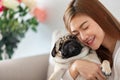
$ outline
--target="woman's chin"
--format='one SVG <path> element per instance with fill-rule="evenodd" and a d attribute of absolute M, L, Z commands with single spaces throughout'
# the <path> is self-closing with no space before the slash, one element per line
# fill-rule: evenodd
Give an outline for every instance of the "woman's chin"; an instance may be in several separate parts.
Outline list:
<path fill-rule="evenodd" d="M 90 48 L 93 50 L 96 50 L 100 47 L 98 46 L 94 46 Z"/>

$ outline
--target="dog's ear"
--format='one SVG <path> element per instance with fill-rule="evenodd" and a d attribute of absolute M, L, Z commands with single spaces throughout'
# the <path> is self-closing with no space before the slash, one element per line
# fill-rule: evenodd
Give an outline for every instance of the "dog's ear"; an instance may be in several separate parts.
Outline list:
<path fill-rule="evenodd" d="M 57 53 L 55 47 L 56 49 L 56 43 L 54 47 L 52 50 L 51 54 L 54 58 L 55 57 Z"/>
<path fill-rule="evenodd" d="M 77 40 L 77 37 L 74 35 L 69 35 L 69 39 L 72 39 Z"/>

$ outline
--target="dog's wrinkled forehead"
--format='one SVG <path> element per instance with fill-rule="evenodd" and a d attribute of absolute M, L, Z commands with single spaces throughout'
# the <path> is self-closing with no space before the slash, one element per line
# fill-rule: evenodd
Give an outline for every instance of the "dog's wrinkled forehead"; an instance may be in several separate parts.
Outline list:
<path fill-rule="evenodd" d="M 72 35 L 64 35 L 64 36 L 60 38 L 61 42 L 66 42 L 68 40 L 74 39 L 76 38 Z"/>
<path fill-rule="evenodd" d="M 76 37 L 72 35 L 68 34 L 65 35 L 59 38 L 56 44 L 59 44 L 57 45 L 64 43 L 69 40 L 76 39 Z"/>
<path fill-rule="evenodd" d="M 56 42 L 56 51 L 58 51 L 61 45 L 65 43 L 66 41 L 70 40 L 77 39 L 75 36 L 68 34 L 65 35 L 59 38 Z"/>

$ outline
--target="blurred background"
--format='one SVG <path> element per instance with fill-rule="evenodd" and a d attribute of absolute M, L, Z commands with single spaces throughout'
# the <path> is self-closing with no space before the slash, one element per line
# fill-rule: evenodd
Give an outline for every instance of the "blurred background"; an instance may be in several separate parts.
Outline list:
<path fill-rule="evenodd" d="M 37 28 L 37 32 L 33 32 L 30 28 L 25 35 L 25 36 L 18 45 L 18 47 L 15 51 L 12 57 L 14 60 L 14 58 L 18 58 L 30 56 L 44 54 L 49 53 L 51 48 L 51 40 L 53 31 L 58 30 L 62 30 L 60 31 L 66 32 L 65 27 L 64 29 L 63 16 L 64 12 L 68 4 L 71 0 L 37 0 L 38 4 L 39 4 L 38 6 L 42 8 L 46 11 L 46 17 L 44 21 L 39 23 L 38 27 Z M 100 0 L 119 21 L 120 19 L 120 4 L 119 6 L 120 0 Z"/>

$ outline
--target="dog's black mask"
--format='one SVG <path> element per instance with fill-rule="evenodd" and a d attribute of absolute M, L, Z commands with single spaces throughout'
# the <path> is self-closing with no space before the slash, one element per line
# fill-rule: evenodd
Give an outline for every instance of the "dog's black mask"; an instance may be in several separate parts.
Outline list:
<path fill-rule="evenodd" d="M 62 58 L 67 58 L 75 56 L 79 54 L 80 54 L 81 50 L 82 50 L 82 46 L 79 44 L 81 43 L 79 43 L 75 40 L 69 40 L 64 43 L 66 44 L 63 44 L 60 50 L 62 55 Z"/>
<path fill-rule="evenodd" d="M 80 43 L 80 41 L 79 43 L 77 39 L 74 35 L 74 38 L 73 36 L 69 36 L 69 38 L 65 41 L 63 41 L 63 42 L 59 44 L 59 50 L 57 50 L 61 52 L 62 59 L 63 58 L 67 58 L 75 56 L 79 54 L 80 54 L 81 51 L 83 47 Z M 57 45 L 55 45 L 52 52 L 52 56 L 55 57 L 57 53 L 56 48 L 55 50 L 56 46 Z"/>

